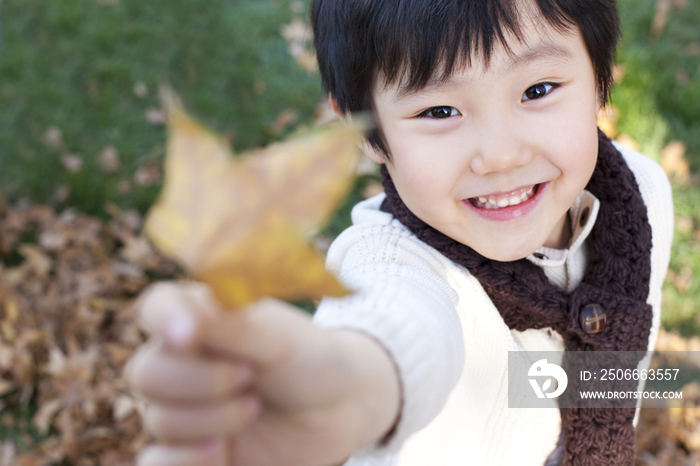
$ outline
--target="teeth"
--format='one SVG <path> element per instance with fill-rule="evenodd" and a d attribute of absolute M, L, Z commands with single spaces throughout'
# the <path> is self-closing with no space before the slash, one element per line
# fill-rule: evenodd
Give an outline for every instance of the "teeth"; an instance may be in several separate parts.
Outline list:
<path fill-rule="evenodd" d="M 530 199 L 534 196 L 535 186 L 533 185 L 528 189 L 521 192 L 512 192 L 507 194 L 495 196 L 494 195 L 482 196 L 472 199 L 473 204 L 477 207 L 489 210 L 493 210 L 517 205 Z"/>

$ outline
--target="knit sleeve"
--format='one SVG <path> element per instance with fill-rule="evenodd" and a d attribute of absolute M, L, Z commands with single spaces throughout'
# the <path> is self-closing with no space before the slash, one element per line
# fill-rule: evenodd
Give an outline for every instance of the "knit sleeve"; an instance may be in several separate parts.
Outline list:
<path fill-rule="evenodd" d="M 651 359 L 651 353 L 654 349 L 657 341 L 661 322 L 662 288 L 669 264 L 674 230 L 674 213 L 671 187 L 667 176 L 661 167 L 652 159 L 639 153 L 617 145 L 620 151 L 634 174 L 647 209 L 649 222 L 652 230 L 651 271 L 649 295 L 647 301 L 652 307 L 653 314 L 648 346 L 650 353 L 640 362 L 639 369 L 648 369 Z M 641 403 L 640 397 L 633 422 L 636 427 L 639 418 Z M 643 390 L 645 382 L 641 380 L 637 390 Z"/>
<path fill-rule="evenodd" d="M 662 288 L 669 264 L 674 230 L 674 212 L 671 187 L 667 176 L 661 167 L 652 159 L 639 153 L 623 147 L 618 146 L 634 175 L 646 206 L 649 220 L 652 230 L 651 272 L 649 296 L 647 302 L 653 306 L 653 316 L 652 327 L 649 339 L 649 349 L 653 351 L 657 338 L 660 325 L 662 296 Z"/>
<path fill-rule="evenodd" d="M 464 360 L 461 324 L 455 310 L 456 294 L 449 284 L 449 264 L 441 255 L 418 240 L 397 222 L 382 224 L 364 224 L 350 228 L 335 241 L 328 254 L 328 266 L 353 293 L 345 298 L 327 298 L 322 301 L 314 318 L 316 324 L 324 327 L 353 329 L 367 334 L 383 345 L 392 358 L 398 371 L 402 388 L 402 406 L 398 424 L 389 438 L 368 447 L 355 456 L 367 459 L 370 463 L 397 451 L 408 437 L 428 424 L 441 410 L 460 376 Z"/>

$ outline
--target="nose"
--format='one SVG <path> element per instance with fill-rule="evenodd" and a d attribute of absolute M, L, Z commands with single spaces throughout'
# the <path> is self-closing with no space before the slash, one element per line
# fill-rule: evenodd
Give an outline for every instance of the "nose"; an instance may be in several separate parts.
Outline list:
<path fill-rule="evenodd" d="M 528 164 L 532 160 L 533 154 L 531 146 L 527 143 L 527 139 L 517 132 L 515 124 L 500 118 L 482 126 L 475 137 L 474 154 L 470 163 L 472 171 L 476 174 L 481 176 L 493 173 L 504 173 Z"/>

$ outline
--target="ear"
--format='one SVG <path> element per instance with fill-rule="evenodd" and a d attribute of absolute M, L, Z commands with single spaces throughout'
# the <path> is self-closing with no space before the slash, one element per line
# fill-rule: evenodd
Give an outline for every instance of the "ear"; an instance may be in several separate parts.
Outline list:
<path fill-rule="evenodd" d="M 386 158 L 383 153 L 382 153 L 371 145 L 365 138 L 361 144 L 361 149 L 363 152 L 369 159 L 378 164 L 383 164 L 387 162 Z"/>
<path fill-rule="evenodd" d="M 328 100 L 334 113 L 342 120 L 344 116 L 339 106 L 337 101 L 333 96 L 329 94 Z"/>
<path fill-rule="evenodd" d="M 363 140 L 360 145 L 360 147 L 364 154 L 371 160 L 376 163 L 381 164 L 385 163 L 386 159 L 382 153 L 376 149 L 364 139 Z M 344 121 L 351 118 L 349 115 L 345 115 L 341 110 L 336 99 L 331 95 L 329 94 L 328 100 L 332 109 L 340 119 Z"/>

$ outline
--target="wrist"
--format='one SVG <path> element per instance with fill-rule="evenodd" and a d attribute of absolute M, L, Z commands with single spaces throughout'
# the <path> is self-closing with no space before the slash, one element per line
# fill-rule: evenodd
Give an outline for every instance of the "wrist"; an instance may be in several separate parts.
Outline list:
<path fill-rule="evenodd" d="M 348 373 L 349 388 L 354 422 L 353 434 L 355 451 L 362 449 L 373 443 L 387 443 L 395 429 L 400 417 L 402 401 L 402 391 L 400 377 L 397 366 L 385 346 L 370 335 L 360 331 L 343 329 L 332 331 L 337 337 Z"/>

